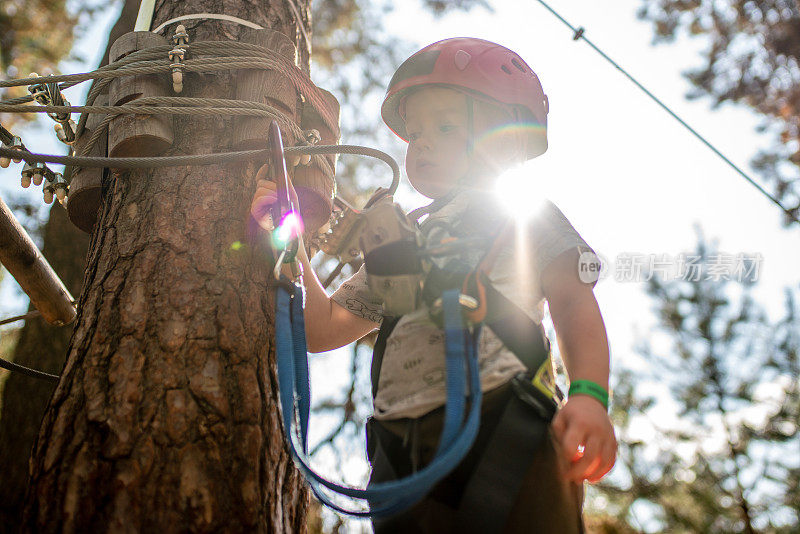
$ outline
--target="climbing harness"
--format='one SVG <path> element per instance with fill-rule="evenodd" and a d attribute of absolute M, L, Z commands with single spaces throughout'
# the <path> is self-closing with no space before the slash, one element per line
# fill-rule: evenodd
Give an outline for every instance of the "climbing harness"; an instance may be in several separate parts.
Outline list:
<path fill-rule="evenodd" d="M 469 329 L 462 314 L 463 295 L 457 290 L 446 291 L 442 296 L 441 305 L 445 321 L 447 392 L 447 404 L 444 428 L 435 457 L 429 465 L 406 479 L 388 482 L 365 489 L 350 488 L 329 481 L 317 474 L 309 465 L 307 440 L 310 409 L 310 388 L 303 311 L 302 289 L 280 273 L 280 266 L 293 247 L 284 243 L 273 273 L 277 281 L 276 312 L 276 348 L 280 396 L 284 426 L 290 450 L 298 466 L 319 499 L 328 506 L 342 513 L 365 517 L 374 517 L 394 514 L 418 502 L 434 485 L 457 465 L 471 447 L 480 425 L 481 388 L 477 362 L 477 343 L 480 333 L 480 323 Z M 413 230 L 406 226 L 402 236 L 387 234 L 383 230 L 387 222 L 399 222 L 404 216 L 391 204 L 378 200 L 365 211 L 365 227 L 379 231 L 362 235 L 360 242 L 385 243 L 392 246 L 408 237 Z M 285 169 L 283 148 L 277 124 L 273 122 L 270 129 L 270 168 L 274 170 L 272 177 L 278 185 L 278 208 L 272 219 L 284 221 L 295 211 L 288 189 L 288 174 Z M 370 511 L 350 510 L 338 504 L 325 493 L 326 489 L 347 497 L 368 500 Z M 468 418 L 464 421 L 465 395 L 468 379 L 470 406 Z M 386 194 L 379 192 L 380 199 L 387 200 Z"/>
<path fill-rule="evenodd" d="M 479 464 L 474 479 L 465 495 L 473 508 L 486 511 L 476 496 L 486 491 L 481 485 L 499 465 L 513 467 L 505 488 L 492 492 L 495 510 L 487 515 L 494 518 L 509 511 L 533 451 L 538 447 L 557 406 L 553 399 L 559 397 L 552 379 L 549 346 L 539 326 L 488 283 L 488 272 L 510 233 L 505 223 L 493 239 L 469 238 L 428 245 L 419 231 L 384 192 L 379 191 L 367 208 L 344 215 L 343 235 L 327 243 L 349 257 L 356 254 L 350 247 L 357 243 L 364 257 L 370 287 L 384 299 L 385 315 L 375 345 L 371 370 L 373 398 L 376 392 L 386 341 L 401 315 L 419 307 L 423 299 L 441 322 L 445 333 L 446 397 L 444 422 L 439 444 L 429 464 L 403 478 L 370 484 L 366 489 L 349 488 L 326 480 L 310 467 L 307 438 L 310 407 L 310 389 L 303 317 L 302 289 L 283 276 L 277 284 L 276 313 L 276 345 L 281 402 L 285 429 L 292 454 L 315 494 L 326 505 L 339 512 L 362 517 L 383 517 L 397 514 L 423 499 L 437 483 L 461 462 L 471 447 L 480 426 L 481 395 L 477 361 L 477 341 L 482 325 L 486 324 L 531 371 L 513 379 L 514 400 L 503 412 L 486 457 Z M 455 277 L 447 277 L 428 259 L 433 256 L 446 256 L 475 245 L 488 250 L 476 268 Z M 350 510 L 334 500 L 327 491 L 343 496 L 368 501 L 370 510 Z M 463 422 L 465 382 L 469 380 L 470 416 Z M 502 453 L 510 438 L 526 441 L 511 454 Z M 532 407 L 545 426 L 528 425 L 528 418 Z M 469 371 L 469 378 L 464 377 L 465 360 Z"/>
<path fill-rule="evenodd" d="M 517 398 L 535 407 L 543 420 L 549 421 L 555 409 L 553 392 L 536 387 L 549 367 L 549 347 L 545 344 L 541 329 L 488 283 L 488 274 L 502 247 L 514 231 L 505 223 L 492 239 L 471 236 L 430 243 L 417 226 L 390 198 L 394 188 L 378 190 L 362 211 L 340 202 L 341 213 L 321 247 L 324 251 L 340 259 L 338 271 L 344 263 L 363 255 L 369 288 L 381 298 L 385 317 L 379 333 L 372 365 L 373 397 L 376 390 L 386 340 L 400 315 L 416 310 L 424 300 L 445 333 L 446 398 L 443 430 L 434 456 L 429 464 L 405 478 L 371 484 L 365 489 L 351 488 L 325 480 L 310 467 L 307 438 L 310 412 L 310 388 L 304 324 L 302 288 L 280 274 L 281 261 L 288 256 L 287 248 L 282 249 L 273 274 L 276 280 L 276 347 L 280 396 L 285 431 L 291 454 L 319 500 L 338 512 L 364 517 L 383 517 L 403 511 L 425 497 L 436 484 L 461 462 L 471 447 L 480 426 L 481 393 L 477 359 L 477 341 L 484 321 L 493 328 L 501 339 L 531 370 L 530 377 L 516 379 Z M 272 213 L 273 220 L 283 220 L 293 211 L 288 189 L 279 187 L 288 180 L 279 135 L 272 135 L 278 126 L 272 123 L 270 139 L 272 179 L 279 185 L 277 213 Z M 431 262 L 432 257 L 450 256 L 475 247 L 488 251 L 476 267 L 451 276 Z M 369 511 L 350 509 L 335 501 L 327 491 L 350 498 L 367 500 Z M 452 200 L 454 193 L 435 201 L 426 209 L 413 212 L 418 217 L 435 210 Z M 465 390 L 471 404 L 468 418 L 464 422 Z M 528 457 L 523 450 L 516 462 L 523 464 Z M 511 423 L 505 422 L 503 429 L 519 421 L 515 415 Z M 510 484 L 509 491 L 513 495 L 517 486 Z M 528 446 L 538 446 L 538 439 Z"/>
<path fill-rule="evenodd" d="M 284 428 L 292 455 L 319 500 L 338 512 L 361 517 L 377 517 L 394 514 L 415 504 L 442 478 L 455 468 L 470 448 L 479 428 L 482 395 L 477 360 L 477 343 L 480 332 L 479 324 L 470 330 L 464 324 L 458 290 L 451 290 L 442 295 L 445 319 L 447 398 L 444 428 L 435 456 L 429 465 L 406 478 L 374 485 L 366 489 L 351 488 L 331 482 L 316 473 L 309 465 L 307 436 L 310 407 L 310 394 L 301 289 L 282 277 L 276 295 L 276 351 L 278 363 L 278 377 Z M 322 489 L 330 490 L 346 497 L 367 500 L 370 506 L 369 512 L 348 509 L 334 502 Z M 470 407 L 464 422 L 466 381 L 469 380 L 469 395 Z"/>

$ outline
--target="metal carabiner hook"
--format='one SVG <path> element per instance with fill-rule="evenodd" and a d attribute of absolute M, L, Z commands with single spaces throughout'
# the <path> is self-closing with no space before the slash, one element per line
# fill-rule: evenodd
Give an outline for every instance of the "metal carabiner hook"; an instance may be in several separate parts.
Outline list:
<path fill-rule="evenodd" d="M 269 165 L 272 180 L 276 183 L 278 201 L 271 214 L 276 227 L 272 237 L 273 247 L 281 250 L 280 256 L 281 260 L 276 265 L 293 262 L 299 246 L 299 234 L 301 227 L 300 214 L 293 202 L 290 195 L 289 178 L 286 166 L 284 148 L 280 131 L 277 122 L 273 120 L 270 124 L 268 140 L 269 156 L 270 160 Z M 275 240 L 280 235 L 280 247 L 275 247 Z"/>

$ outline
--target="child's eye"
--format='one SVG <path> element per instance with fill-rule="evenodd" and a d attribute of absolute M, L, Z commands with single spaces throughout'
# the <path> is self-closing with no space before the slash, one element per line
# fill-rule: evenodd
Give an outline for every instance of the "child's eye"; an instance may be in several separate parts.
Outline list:
<path fill-rule="evenodd" d="M 410 141 L 414 141 L 420 138 L 420 133 L 418 132 L 408 132 L 408 136 Z"/>
<path fill-rule="evenodd" d="M 439 128 L 442 133 L 448 133 L 456 129 L 455 125 L 444 124 L 446 125 L 441 125 Z"/>

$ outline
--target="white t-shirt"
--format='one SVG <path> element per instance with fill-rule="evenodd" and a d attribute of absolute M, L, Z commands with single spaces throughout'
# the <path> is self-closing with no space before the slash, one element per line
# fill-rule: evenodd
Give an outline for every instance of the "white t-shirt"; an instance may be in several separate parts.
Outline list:
<path fill-rule="evenodd" d="M 378 419 L 417 418 L 444 404 L 446 400 L 444 332 L 430 319 L 428 308 L 424 304 L 418 309 L 401 317 L 387 340 L 374 405 L 374 417 Z M 542 322 L 544 297 L 540 282 L 542 272 L 551 261 L 562 253 L 576 247 L 582 252 L 590 252 L 599 264 L 599 259 L 558 208 L 552 202 L 544 201 L 528 223 L 517 229 L 515 238 L 507 240 L 488 275 L 493 287 L 519 307 L 537 324 Z M 446 222 L 458 236 L 473 235 L 486 228 L 487 235 L 494 235 L 505 214 L 483 194 L 465 190 L 420 224 L 430 244 L 450 235 Z M 506 348 L 488 327 L 484 326 L 479 343 L 478 354 L 482 391 L 489 391 L 505 383 L 526 368 L 512 352 Z M 364 266 L 341 285 L 331 297 L 334 301 L 355 315 L 380 323 L 382 319 L 382 301 L 368 288 L 366 271 Z M 476 266 L 487 250 L 474 248 L 462 258 L 471 266 Z M 441 267 L 447 259 L 436 261 Z"/>

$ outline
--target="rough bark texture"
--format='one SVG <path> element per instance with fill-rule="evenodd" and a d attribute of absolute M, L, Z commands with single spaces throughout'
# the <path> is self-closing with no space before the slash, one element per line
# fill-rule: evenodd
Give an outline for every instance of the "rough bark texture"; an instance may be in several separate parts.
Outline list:
<path fill-rule="evenodd" d="M 2 395 L 2 413 L 0 417 L 0 512 L 0 534 L 17 532 L 21 523 L 23 501 L 27 484 L 30 453 L 37 434 L 48 402 L 55 388 L 53 383 L 13 373 L 6 380 Z M 89 241 L 88 236 L 70 224 L 65 211 L 59 204 L 51 209 L 50 218 L 45 225 L 43 253 L 73 295 L 79 295 L 83 278 L 86 253 Z M 56 374 L 61 373 L 73 325 L 62 327 L 51 326 L 39 317 L 26 322 L 20 333 L 20 337 L 13 356 L 14 362 Z"/>
<path fill-rule="evenodd" d="M 0 534 L 18 533 L 21 523 L 24 500 L 28 479 L 30 454 L 48 402 L 55 388 L 51 383 L 12 373 L 5 383 L 0 420 L 0 526 Z M 55 205 L 44 229 L 43 253 L 73 295 L 80 295 L 83 280 L 89 237 L 70 223 L 63 207 Z M 14 360 L 21 364 L 58 374 L 62 369 L 74 324 L 63 327 L 52 327 L 41 319 L 26 321 L 14 353 Z M 118 20 L 110 31 L 109 44 L 122 34 L 134 27 L 140 0 L 126 0 Z M 100 65 L 108 64 L 108 49 L 106 51 Z"/>
<path fill-rule="evenodd" d="M 247 247 L 231 246 L 243 241 L 257 162 L 242 162 L 235 165 L 175 168 L 113 175 L 106 184 L 104 207 L 92 240 L 77 326 L 72 338 L 63 377 L 53 396 L 34 450 L 30 488 L 26 500 L 25 529 L 30 532 L 257 532 L 303 532 L 309 496 L 286 450 L 278 412 L 278 396 L 273 353 L 273 294 L 266 286 L 270 268 Z M 194 0 L 183 2 L 157 2 L 153 25 L 182 14 L 207 12 L 231 14 L 282 32 L 297 40 L 297 24 L 286 3 Z M 234 121 L 223 117 L 216 121 L 181 118 L 175 119 L 175 143 L 169 154 L 203 153 L 227 150 Z M 184 95 L 231 98 L 236 72 L 195 76 L 185 82 Z M 192 41 L 236 39 L 242 28 L 228 23 L 187 21 Z M 306 17 L 308 2 L 297 2 Z"/>

